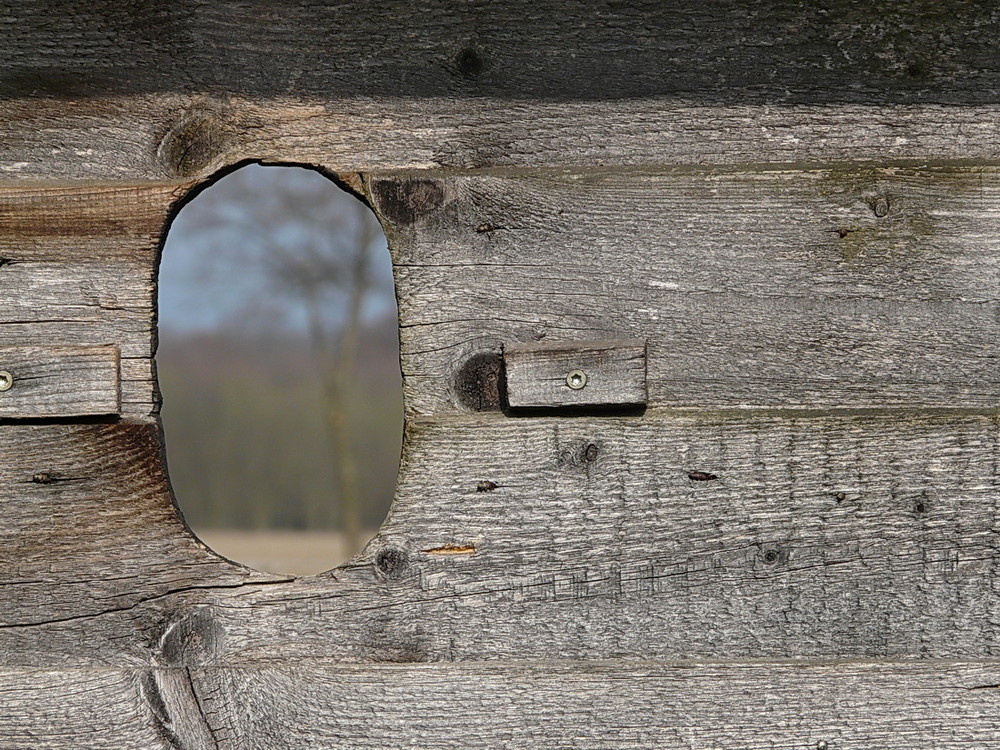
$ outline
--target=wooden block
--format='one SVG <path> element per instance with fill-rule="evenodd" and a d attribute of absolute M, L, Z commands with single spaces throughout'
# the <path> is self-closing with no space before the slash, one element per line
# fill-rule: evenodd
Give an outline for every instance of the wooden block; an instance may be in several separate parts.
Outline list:
<path fill-rule="evenodd" d="M 629 339 L 535 344 L 515 344 L 504 347 L 508 403 L 511 408 L 534 408 L 644 406 L 647 400 L 646 375 L 646 340 Z"/>
<path fill-rule="evenodd" d="M 0 388 L 7 388 L 0 391 L 0 418 L 39 418 L 114 415 L 119 414 L 120 402 L 119 349 L 114 346 L 88 347 L 30 347 L 0 348 Z"/>

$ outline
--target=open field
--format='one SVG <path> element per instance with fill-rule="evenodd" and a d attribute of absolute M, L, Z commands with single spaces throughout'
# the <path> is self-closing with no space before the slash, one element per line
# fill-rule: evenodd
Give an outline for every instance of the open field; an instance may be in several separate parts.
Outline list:
<path fill-rule="evenodd" d="M 357 551 L 347 548 L 342 534 L 337 531 L 285 531 L 269 530 L 257 531 L 210 529 L 203 529 L 196 532 L 199 538 L 219 554 L 257 569 L 270 572 L 297 575 L 308 575 L 327 570 L 346 560 Z M 363 534 L 364 543 L 374 535 L 373 530 Z"/>

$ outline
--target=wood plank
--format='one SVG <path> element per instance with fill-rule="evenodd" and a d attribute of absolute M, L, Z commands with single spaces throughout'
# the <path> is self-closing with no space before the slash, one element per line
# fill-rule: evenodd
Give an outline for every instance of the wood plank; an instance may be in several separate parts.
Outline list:
<path fill-rule="evenodd" d="M 430 1 L 416 14 L 408 4 L 393 2 L 376 13 L 359 1 L 320 6 L 304 1 L 286 2 L 278 14 L 265 1 L 177 2 L 139 18 L 109 0 L 100 0 L 70 16 L 29 1 L 12 7 L 3 31 L 7 56 L 0 64 L 0 169 L 6 180 L 146 179 L 179 174 L 198 176 L 248 157 L 323 164 L 339 170 L 682 164 L 996 158 L 1000 70 L 994 51 L 1000 16 L 976 4 L 944 5 L 926 0 L 878 8 L 852 0 L 830 0 L 820 5 L 773 4 L 748 9 L 740 2 L 636 2 L 625 8 L 609 0 L 571 11 L 555 0 L 495 4 Z"/>
<path fill-rule="evenodd" d="M 754 663 L 566 662 L 491 663 L 360 667 L 312 660 L 290 664 L 258 664 L 241 668 L 0 670 L 0 748 L 130 748 L 415 748 L 492 749 L 501 747 L 750 749 L 787 748 L 911 748 L 915 746 L 959 750 L 992 746 L 1000 725 L 996 717 L 1000 668 L 997 663 L 929 662 Z"/>
<path fill-rule="evenodd" d="M 137 186 L 119 185 L 97 185 L 12 189 L 0 189 L 0 341 L 3 347 L 118 347 L 122 354 L 122 414 L 128 418 L 147 419 L 157 410 L 152 370 L 154 276 L 158 259 L 158 249 L 171 207 L 191 185 L 185 183 L 160 183 Z"/>
<path fill-rule="evenodd" d="M 1000 656 L 1000 600 L 993 589 L 1000 567 L 998 539 L 1000 435 L 997 416 L 968 414 L 749 415 L 742 413 L 667 415 L 649 409 L 644 417 L 510 418 L 491 414 L 409 423 L 397 498 L 379 534 L 357 558 L 329 574 L 292 581 L 249 571 L 208 554 L 181 526 L 167 493 L 155 433 L 149 425 L 3 427 L 4 462 L 0 469 L 0 585 L 0 660 L 9 666 L 143 665 L 162 654 L 164 639 L 211 646 L 170 646 L 184 664 L 238 664 L 250 660 L 330 658 L 351 662 L 419 662 L 562 658 L 992 658 Z"/>
<path fill-rule="evenodd" d="M 664 166 L 785 164 L 790 167 L 848 161 L 864 164 L 920 164 L 945 162 L 997 164 L 995 144 L 1000 137 L 1000 106 L 870 105 L 695 106 L 665 98 L 601 102 L 548 101 L 514 102 L 489 99 L 335 99 L 328 94 L 319 101 L 282 98 L 208 100 L 202 95 L 159 94 L 105 99 L 0 100 L 0 185 L 124 180 L 132 183 L 150 180 L 203 178 L 242 161 L 320 165 L 347 178 L 358 172 L 495 169 L 626 167 L 657 168 Z"/>
<path fill-rule="evenodd" d="M 0 395 L 0 418 L 25 418 L 70 417 L 100 415 L 118 415 L 120 408 L 119 354 L 116 346 L 101 347 L 30 347 L 0 348 L 0 371 L 6 374 Z"/>
<path fill-rule="evenodd" d="M 605 338 L 648 338 L 648 385 L 650 406 L 833 408 L 931 407 L 993 409 L 1000 401 L 1000 373 L 995 366 L 996 341 L 1000 340 L 1000 275 L 994 238 L 1000 236 L 1000 172 L 992 168 L 848 169 L 598 173 L 369 178 L 368 190 L 387 227 L 396 266 L 405 393 L 410 414 L 433 414 L 480 408 L 466 393 L 476 382 L 475 361 L 487 366 L 505 344 Z"/>
<path fill-rule="evenodd" d="M 283 94 L 313 99 L 333 95 L 367 98 L 406 96 L 414 98 L 490 96 L 516 100 L 605 100 L 663 96 L 706 103 L 951 103 L 965 105 L 999 101 L 1000 65 L 993 54 L 1000 18 L 994 10 L 961 3 L 947 8 L 927 0 L 881 9 L 850 0 L 829 0 L 821 6 L 771 5 L 750 10 L 735 0 L 706 5 L 688 0 L 665 5 L 654 0 L 641 0 L 624 7 L 609 0 L 572 10 L 553 0 L 456 5 L 445 0 L 431 0 L 417 14 L 408 2 L 389 2 L 376 13 L 359 0 L 330 6 L 294 0 L 275 12 L 267 0 L 204 2 L 185 0 L 151 11 L 124 11 L 112 0 L 97 0 L 70 17 L 44 4 L 29 2 L 12 7 L 3 30 L 9 54 L 2 64 L 4 98 L 50 96 L 63 98 L 163 91 Z"/>
<path fill-rule="evenodd" d="M 536 343 L 507 345 L 503 350 L 507 404 L 512 409 L 536 408 L 645 406 L 647 398 L 646 385 L 646 344 L 644 340 L 571 341 L 561 344 Z"/>

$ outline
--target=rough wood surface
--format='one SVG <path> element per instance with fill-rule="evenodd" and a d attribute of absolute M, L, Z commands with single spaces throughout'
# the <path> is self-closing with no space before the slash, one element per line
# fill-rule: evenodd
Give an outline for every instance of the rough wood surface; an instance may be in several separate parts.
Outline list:
<path fill-rule="evenodd" d="M 503 351 L 507 405 L 513 409 L 531 408 L 644 406 L 646 402 L 646 345 L 644 340 L 569 341 L 559 344 L 534 343 L 506 345 Z"/>
<path fill-rule="evenodd" d="M 9 666 L 142 665 L 162 651 L 165 634 L 191 633 L 191 664 L 328 657 L 348 662 L 472 661 L 529 658 L 674 658 L 843 657 L 972 658 L 1000 656 L 1000 601 L 994 591 L 1000 556 L 996 535 L 1000 436 L 995 415 L 893 414 L 818 416 L 648 413 L 643 418 L 527 418 L 481 415 L 410 424 L 397 499 L 379 535 L 354 561 L 330 574 L 295 581 L 252 573 L 214 557 L 189 538 L 177 520 L 154 454 L 156 434 L 146 425 L 6 427 L 0 497 L 4 497 L 3 625 L 0 629 L 0 659 Z"/>
<path fill-rule="evenodd" d="M 624 100 L 619 102 L 501 101 L 486 99 L 301 100 L 290 97 L 254 100 L 165 94 L 101 98 L 0 101 L 0 185 L 32 184 L 41 181 L 136 181 L 204 177 L 244 159 L 322 165 L 341 173 L 395 170 L 430 170 L 640 167 L 785 163 L 791 166 L 849 161 L 882 164 L 920 164 L 949 161 L 996 164 L 1000 124 L 1000 106 L 863 105 L 697 106 L 668 99 Z"/>
<path fill-rule="evenodd" d="M 1000 657 L 998 571 L 1000 271 L 994 245 L 999 232 L 1000 10 L 971 2 L 670 3 L 603 0 L 577 11 L 553 0 L 384 4 L 182 0 L 160 3 L 26 1 L 5 6 L 0 35 L 0 349 L 43 347 L 31 367 L 62 346 L 121 350 L 120 424 L 0 424 L 0 747 L 210 748 L 393 747 L 983 748 L 996 742 L 997 662 L 953 663 Z M 251 571 L 215 555 L 191 536 L 172 505 L 156 423 L 154 270 L 165 217 L 197 179 L 246 159 L 322 164 L 369 197 L 388 230 L 399 293 L 408 434 L 396 502 L 381 532 L 355 559 L 328 574 L 295 580 Z M 504 417 L 502 344 L 646 338 L 649 408 L 642 416 Z M 797 663 L 720 663 L 721 659 L 797 659 Z M 852 662 L 848 659 L 923 659 L 912 663 Z"/>
<path fill-rule="evenodd" d="M 156 408 L 157 399 L 152 376 L 154 280 L 160 242 L 171 205 L 182 195 L 189 184 L 168 183 L 137 186 L 117 185 L 0 189 L 0 347 L 116 346 L 121 350 L 121 412 L 128 418 L 148 418 Z"/>
<path fill-rule="evenodd" d="M 51 426 L 2 426 L 3 459 L 0 463 L 0 591 L 0 631 L 15 635 L 2 649 L 4 661 L 19 661 L 21 639 L 10 626 L 17 622 L 26 636 L 36 629 L 34 622 L 59 622 L 79 640 L 89 629 L 85 622 L 103 613 L 126 613 L 143 603 L 154 603 L 198 587 L 239 586 L 245 582 L 275 580 L 276 576 L 258 574 L 215 556 L 189 534 L 175 511 L 161 463 L 159 437 L 155 424 L 120 424 L 111 425 Z M 134 654 L 137 643 L 120 642 L 115 651 Z M 68 653 L 56 660 L 72 659 Z M 105 655 L 119 661 L 110 651 Z"/>
<path fill-rule="evenodd" d="M 36 418 L 105 415 L 118 415 L 120 407 L 119 358 L 117 346 L 100 347 L 32 347 L 0 348 L 0 370 L 10 375 L 12 384 L 9 389 L 0 393 L 0 418 Z"/>
<path fill-rule="evenodd" d="M 926 661 L 910 663 L 849 662 L 816 664 L 715 662 L 701 663 L 530 661 L 518 664 L 419 665 L 354 667 L 312 660 L 284 665 L 252 665 L 242 668 L 0 670 L 0 749 L 15 750 L 70 748 L 156 750 L 346 748 L 408 748 L 475 749 L 518 748 L 746 750 L 863 748 L 961 750 L 992 747 L 1000 727 L 997 717 L 1000 664 Z"/>
<path fill-rule="evenodd" d="M 996 342 L 1000 339 L 1000 271 L 993 241 L 1000 233 L 1000 173 L 993 168 L 843 169 L 801 171 L 601 172 L 505 176 L 483 175 L 436 178 L 369 178 L 367 186 L 394 246 L 399 298 L 404 382 L 409 412 L 424 414 L 499 407 L 495 400 L 470 398 L 506 344 L 604 338 L 648 338 L 648 385 L 650 406 L 834 408 L 903 406 L 995 408 L 1000 401 L 1000 372 L 995 365 Z"/>
<path fill-rule="evenodd" d="M 649 403 L 659 405 L 832 407 L 911 406 L 992 408 L 997 402 L 999 377 L 991 362 L 997 337 L 997 266 L 986 239 L 1000 232 L 1000 182 L 995 168 L 954 168 L 728 172 L 590 173 L 432 178 L 370 178 L 368 188 L 393 240 L 399 294 L 406 393 L 411 414 L 431 414 L 465 409 L 463 370 L 476 355 L 489 355 L 482 365 L 492 367 L 503 343 L 604 337 L 649 338 Z M 8 209 L 0 225 L 0 311 L 4 345 L 118 345 L 123 353 L 123 414 L 147 417 L 157 406 L 151 375 L 152 298 L 158 233 L 184 185 L 169 184 L 132 188 L 91 187 L 4 193 Z M 622 200 L 636 207 L 627 213 L 616 209 Z M 479 397 L 476 408 L 499 405 Z"/>
<path fill-rule="evenodd" d="M 960 105 L 1000 102 L 1000 66 L 993 47 L 1000 30 L 1000 11 L 974 2 L 943 3 L 923 0 L 878 8 L 849 0 L 828 0 L 808 6 L 779 3 L 749 7 L 735 0 L 710 3 L 639 1 L 627 5 L 604 0 L 571 11 L 556 0 L 512 0 L 504 3 L 431 0 L 417 10 L 402 0 L 387 1 L 376 11 L 360 0 L 335 4 L 288 0 L 277 6 L 267 0 L 180 0 L 167 6 L 123 6 L 113 0 L 95 0 L 61 15 L 41 0 L 30 0 L 7 7 L 3 30 L 8 53 L 1 64 L 4 97 L 54 96 L 62 98 L 162 91 L 286 94 L 302 98 L 456 97 L 487 96 L 513 99 L 610 100 L 660 96 L 706 103 L 944 103 Z"/>
<path fill-rule="evenodd" d="M 366 3 L 264 2 L 182 0 L 161 8 L 99 0 L 65 14 L 37 0 L 9 5 L 0 28 L 6 54 L 0 64 L 0 174 L 4 180 L 139 179 L 202 175 L 242 157 L 314 162 L 345 170 L 677 164 L 853 160 L 996 159 L 1000 71 L 994 47 L 1000 28 L 1000 13 L 979 3 L 925 0 L 881 6 L 845 0 L 806 4 L 721 2 L 596 2 L 570 13 L 558 0 L 459 3 L 437 0 L 420 6 L 392 1 L 373 11 Z"/>

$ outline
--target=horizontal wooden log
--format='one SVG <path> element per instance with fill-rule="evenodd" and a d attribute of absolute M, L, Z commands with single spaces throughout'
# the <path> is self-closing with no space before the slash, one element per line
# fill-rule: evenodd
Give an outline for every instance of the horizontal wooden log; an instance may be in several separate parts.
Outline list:
<path fill-rule="evenodd" d="M 105 99 L 0 101 L 0 184 L 78 181 L 139 181 L 202 177 L 245 160 L 320 165 L 347 176 L 359 172 L 488 169 L 636 167 L 785 164 L 791 167 L 847 161 L 882 165 L 945 162 L 996 164 L 995 144 L 1000 136 L 1000 106 L 884 105 L 695 106 L 667 99 L 590 102 L 537 101 L 528 103 L 480 99 L 382 100 L 324 98 L 318 101 L 291 98 L 249 99 L 234 96 L 215 103 L 203 96 L 160 94 Z"/>
<path fill-rule="evenodd" d="M 0 387 L 0 418 L 32 418 L 118 415 L 120 408 L 119 352 L 115 346 L 101 347 L 34 347 L 0 348 L 0 372 L 4 373 Z"/>
<path fill-rule="evenodd" d="M 475 356 L 499 357 L 501 343 L 608 337 L 649 338 L 649 403 L 674 406 L 882 407 L 886 405 L 991 408 L 997 403 L 998 379 L 990 354 L 996 337 L 996 263 L 986 239 L 999 231 L 997 169 L 945 168 L 738 172 L 585 173 L 527 177 L 371 178 L 366 185 L 391 234 L 400 297 L 405 388 L 411 415 L 468 409 L 458 393 L 471 388 L 461 380 Z M 104 187 L 8 192 L 7 235 L 1 235 L 0 322 L 4 345 L 118 345 L 137 373 L 150 352 L 156 231 L 183 185 L 161 185 L 126 190 Z M 122 409 L 140 419 L 157 409 L 152 380 L 129 379 Z M 46 233 L 49 226 L 69 228 L 77 217 L 95 227 L 93 238 Z M 626 215 L 612 207 L 625 198 L 638 210 Z M 499 408 L 499 403 L 473 394 L 464 401 Z M 587 247 L 592 242 L 600 253 L 562 249 Z M 646 268 L 643 274 L 621 273 L 621 268 Z"/>
<path fill-rule="evenodd" d="M 646 346 L 643 340 L 608 340 L 604 341 L 566 342 L 562 344 L 539 343 L 507 345 L 503 351 L 507 405 L 513 409 L 577 407 L 628 407 L 645 406 L 647 398 L 646 387 Z"/>
<path fill-rule="evenodd" d="M 0 67 L 3 97 L 50 95 L 63 98 L 163 91 L 286 94 L 301 96 L 508 98 L 516 100 L 629 99 L 659 95 L 698 102 L 783 103 L 873 102 L 970 104 L 1000 101 L 1000 65 L 993 54 L 1000 13 L 975 3 L 955 3 L 946 8 L 930 0 L 878 9 L 852 0 L 828 0 L 815 6 L 775 4 L 750 10 L 735 0 L 704 4 L 691 1 L 666 4 L 645 0 L 624 7 L 609 0 L 571 10 L 555 0 L 461 4 L 431 0 L 416 13 L 408 3 L 389 2 L 376 13 L 360 0 L 335 5 L 289 0 L 276 13 L 266 0 L 206 2 L 181 0 L 163 8 L 124 10 L 112 0 L 96 0 L 71 17 L 42 2 L 25 2 L 11 8 L 4 30 L 8 54 Z"/>
<path fill-rule="evenodd" d="M 405 388 L 409 413 L 426 414 L 501 406 L 492 399 L 474 397 L 482 374 L 511 342 L 546 344 L 596 338 L 648 338 L 648 385 L 650 406 L 833 408 L 932 407 L 993 409 L 1000 401 L 1000 373 L 995 366 L 996 341 L 1000 341 L 1000 275 L 993 239 L 1000 235 L 1000 173 L 993 168 L 843 169 L 807 171 L 600 173 L 434 178 L 370 177 L 367 188 L 387 226 L 396 265 Z"/>
<path fill-rule="evenodd" d="M 834 0 L 806 6 L 784 3 L 748 9 L 739 1 L 617 4 L 608 0 L 571 11 L 555 0 L 501 4 L 429 2 L 417 14 L 408 4 L 392 3 L 374 13 L 362 2 L 321 5 L 303 0 L 284 2 L 278 14 L 265 2 L 186 0 L 138 15 L 109 0 L 100 0 L 69 16 L 39 2 L 18 2 L 4 25 L 5 58 L 0 66 L 0 176 L 14 180 L 146 179 L 178 174 L 201 175 L 245 157 L 318 163 L 344 170 L 719 163 L 926 159 L 996 159 L 1000 70 L 994 51 L 1000 15 L 973 2 L 944 5 L 928 0 L 876 7 L 856 0 Z"/>
<path fill-rule="evenodd" d="M 0 747 L 5 750 L 77 748 L 82 745 L 97 750 L 180 748 L 418 748 L 491 749 L 502 747 L 752 749 L 785 748 L 911 748 L 915 746 L 957 750 L 991 746 L 1000 728 L 997 714 L 1000 663 L 880 662 L 784 663 L 541 662 L 355 667 L 313 660 L 286 665 L 251 665 L 241 668 L 0 670 Z"/>
<path fill-rule="evenodd" d="M 419 662 L 546 658 L 918 658 L 980 658 L 1000 656 L 1000 602 L 993 583 L 1000 572 L 1000 545 L 996 537 L 1000 433 L 994 414 L 781 416 L 711 413 L 667 416 L 647 411 L 646 417 L 510 419 L 495 414 L 410 423 L 396 501 L 379 534 L 357 558 L 329 574 L 294 581 L 250 572 L 213 556 L 185 533 L 171 504 L 150 426 L 3 427 L 5 461 L 0 469 L 2 605 L 0 661 L 20 666 L 97 665 L 139 666 L 170 652 L 180 664 L 239 664 L 248 660 L 328 657 L 350 662 Z"/>

